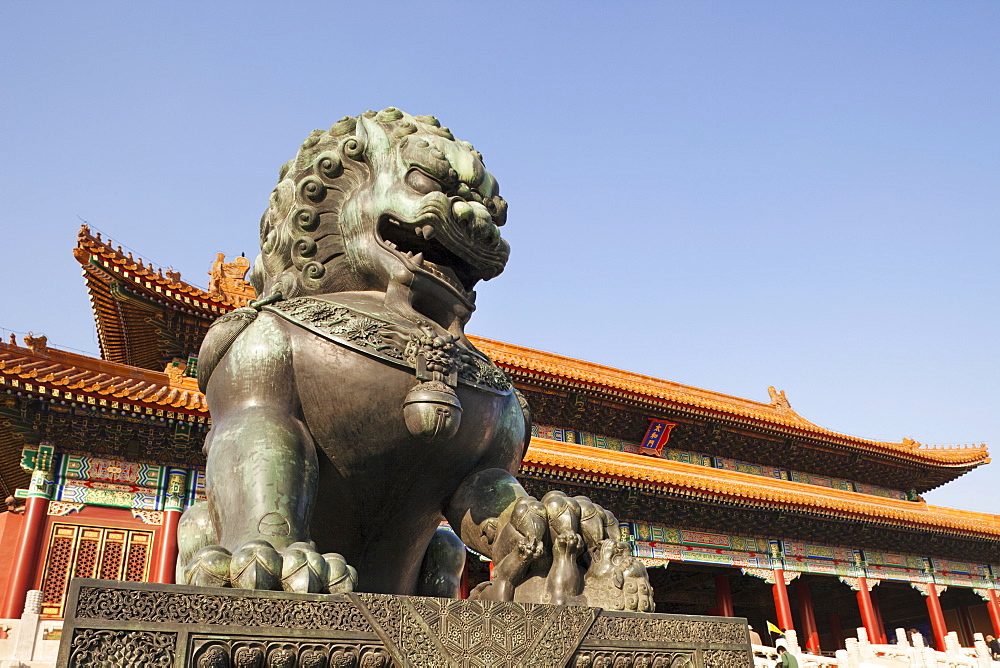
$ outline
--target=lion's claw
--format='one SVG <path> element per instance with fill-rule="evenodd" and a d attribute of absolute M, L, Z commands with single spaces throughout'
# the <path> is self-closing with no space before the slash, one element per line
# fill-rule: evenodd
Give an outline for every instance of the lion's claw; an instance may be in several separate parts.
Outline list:
<path fill-rule="evenodd" d="M 347 593 L 353 591 L 358 581 L 358 575 L 354 567 L 350 566 L 342 556 L 336 553 L 327 553 L 322 556 L 327 563 L 328 569 L 326 583 L 326 589 L 330 594 L 343 593 Z"/>
<path fill-rule="evenodd" d="M 231 558 L 230 571 L 230 581 L 233 588 L 270 590 L 281 589 L 282 557 L 268 542 L 261 540 L 254 540 L 246 543 L 235 550 Z"/>
<path fill-rule="evenodd" d="M 541 540 L 534 538 L 524 540 L 518 544 L 518 553 L 519 557 L 527 561 L 535 559 L 541 556 L 544 552 L 545 548 L 544 544 Z"/>
<path fill-rule="evenodd" d="M 352 591 L 357 582 L 357 574 L 354 568 L 348 565 L 341 555 L 335 553 L 319 554 L 311 542 L 296 542 L 279 552 L 265 540 L 252 540 L 243 544 L 232 553 L 220 546 L 208 546 L 198 551 L 184 570 L 186 583 L 194 585 L 266 590 L 281 590 L 303 593 L 344 593 Z"/>
<path fill-rule="evenodd" d="M 197 551 L 184 571 L 186 583 L 191 585 L 215 587 L 228 587 L 230 580 L 229 574 L 231 555 L 228 550 L 220 546 L 207 546 Z"/>
<path fill-rule="evenodd" d="M 582 536 L 576 533 L 570 532 L 566 532 L 556 536 L 553 541 L 553 556 L 560 556 L 567 555 L 567 557 L 574 558 L 580 555 L 584 549 L 584 541 Z"/>

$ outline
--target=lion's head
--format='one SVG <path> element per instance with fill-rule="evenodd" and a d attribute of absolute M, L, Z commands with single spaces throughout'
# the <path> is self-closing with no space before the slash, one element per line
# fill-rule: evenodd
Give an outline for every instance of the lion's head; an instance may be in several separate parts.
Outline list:
<path fill-rule="evenodd" d="M 457 140 L 431 116 L 411 116 L 393 107 L 339 120 L 329 131 L 315 130 L 302 144 L 295 159 L 284 165 L 260 225 L 261 249 L 250 278 L 262 298 L 279 292 L 283 298 L 357 290 L 389 292 L 393 287 L 405 290 L 416 307 L 428 302 L 455 302 L 471 313 L 475 300 L 474 285 L 502 273 L 510 251 L 498 228 L 505 223 L 507 204 L 499 195 L 498 185 L 471 144 Z"/>

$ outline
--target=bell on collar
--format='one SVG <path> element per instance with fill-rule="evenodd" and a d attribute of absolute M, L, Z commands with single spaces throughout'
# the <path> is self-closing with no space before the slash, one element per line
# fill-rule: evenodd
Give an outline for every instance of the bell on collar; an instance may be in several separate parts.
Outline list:
<path fill-rule="evenodd" d="M 403 403 L 403 411 L 405 424 L 412 435 L 427 442 L 445 441 L 455 435 L 460 425 L 463 410 L 458 397 L 454 390 L 442 381 L 432 380 L 419 384 L 409 391 Z"/>

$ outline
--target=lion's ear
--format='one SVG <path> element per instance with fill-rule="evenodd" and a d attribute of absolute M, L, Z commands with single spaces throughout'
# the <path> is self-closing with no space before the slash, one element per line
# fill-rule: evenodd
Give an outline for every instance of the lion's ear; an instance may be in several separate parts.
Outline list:
<path fill-rule="evenodd" d="M 366 153 L 370 156 L 374 157 L 388 154 L 391 149 L 391 145 L 390 138 L 378 123 L 373 120 L 363 115 L 358 118 L 358 123 L 356 131 L 358 137 L 364 144 Z"/>

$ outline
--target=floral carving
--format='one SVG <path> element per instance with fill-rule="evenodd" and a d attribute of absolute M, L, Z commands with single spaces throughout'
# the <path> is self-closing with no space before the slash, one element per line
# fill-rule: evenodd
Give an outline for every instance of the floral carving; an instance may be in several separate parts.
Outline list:
<path fill-rule="evenodd" d="M 679 617 L 650 617 L 601 615 L 596 621 L 587 636 L 588 640 L 633 640 L 638 641 L 656 638 L 662 638 L 677 642 L 743 644 L 749 641 L 745 626 L 738 622 L 713 621 L 709 622 Z"/>
<path fill-rule="evenodd" d="M 419 325 L 408 321 L 392 322 L 317 298 L 298 297 L 263 307 L 268 311 L 307 328 L 332 341 L 416 370 L 423 365 L 431 372 L 447 377 L 456 373 L 458 381 L 470 385 L 488 388 L 501 393 L 509 391 L 512 387 L 509 377 L 486 357 L 455 341 L 443 341 L 419 332 Z"/>
<path fill-rule="evenodd" d="M 559 667 L 592 668 L 751 668 L 746 626 L 736 621 L 669 615 L 610 613 L 587 607 L 362 594 L 328 597 L 324 600 L 305 600 L 307 596 L 244 592 L 223 593 L 118 585 L 100 587 L 88 584 L 79 588 L 77 615 L 67 615 L 70 666 L 173 666 L 177 661 L 177 630 L 181 625 L 210 624 L 216 627 L 208 636 L 200 629 L 189 637 L 182 663 L 199 668 L 373 668 L 443 666 L 470 668 Z M 142 629 L 129 631 L 83 628 L 103 622 L 128 622 Z M 276 629 L 288 629 L 288 637 L 275 637 Z"/>
<path fill-rule="evenodd" d="M 244 595 L 225 596 L 208 594 L 195 594 L 110 588 L 82 587 L 80 591 L 76 614 L 78 618 L 128 621 L 217 624 L 287 628 L 324 629 L 345 629 L 370 632 L 371 628 L 359 610 L 348 600 L 311 601 L 261 598 Z"/>
<path fill-rule="evenodd" d="M 176 633 L 87 629 L 79 629 L 73 635 L 69 657 L 68 666 L 83 668 L 97 666 L 112 668 L 124 668 L 133 666 L 168 667 L 173 665 L 177 637 Z"/>
<path fill-rule="evenodd" d="M 711 649 L 705 651 L 703 655 L 704 664 L 705 668 L 752 668 L 754 664 L 751 653 L 747 652 L 732 650 L 721 650 Z"/>

